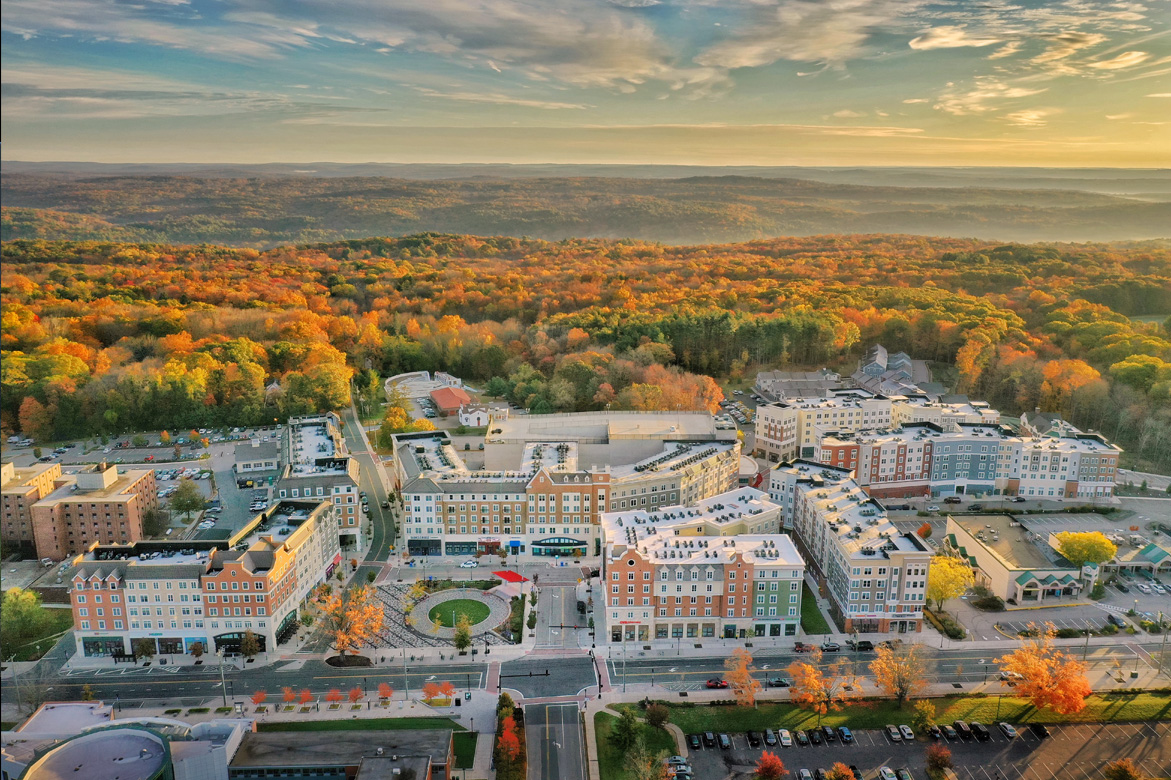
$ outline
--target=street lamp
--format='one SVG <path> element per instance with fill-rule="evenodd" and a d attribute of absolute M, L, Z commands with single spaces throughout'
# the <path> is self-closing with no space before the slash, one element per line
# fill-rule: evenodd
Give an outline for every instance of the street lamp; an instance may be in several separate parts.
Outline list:
<path fill-rule="evenodd" d="M 223 663 L 224 659 L 224 653 L 222 648 L 215 651 L 219 662 L 219 668 L 221 679 L 221 689 L 223 704 L 225 708 L 227 705 L 227 694 Z"/>

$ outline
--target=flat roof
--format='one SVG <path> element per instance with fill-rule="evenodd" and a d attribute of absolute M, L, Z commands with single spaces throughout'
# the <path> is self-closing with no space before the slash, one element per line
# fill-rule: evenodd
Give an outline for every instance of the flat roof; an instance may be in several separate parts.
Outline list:
<path fill-rule="evenodd" d="M 1035 540 L 1029 536 L 1030 532 L 1026 526 L 1016 527 L 1017 517 L 1001 514 L 983 514 L 979 515 L 949 515 L 948 517 L 986 548 L 993 552 L 1007 564 L 1008 568 L 1025 570 L 1044 569 L 1073 569 L 1073 565 L 1059 555 L 1056 551 L 1052 551 L 1052 557 L 1047 556 Z M 1042 541 L 1048 550 L 1047 542 Z"/>
<path fill-rule="evenodd" d="M 85 489 L 77 486 L 76 474 L 63 474 L 59 481 L 64 482 L 37 503 L 70 501 L 87 502 L 117 500 L 128 500 L 132 494 L 123 492 L 147 474 L 153 474 L 154 468 L 118 470 L 116 480 L 107 487 L 100 489 Z"/>
<path fill-rule="evenodd" d="M 27 487 L 27 483 L 44 473 L 60 466 L 59 463 L 38 463 L 22 467 L 8 463 L 4 465 L 13 467 L 13 477 L 3 483 L 2 491 L 17 490 L 23 487 Z M 21 494 L 27 491 L 20 490 Z"/>
<path fill-rule="evenodd" d="M 417 757 L 426 756 L 438 763 L 446 763 L 451 747 L 452 729 L 418 729 L 414 730 L 354 730 L 319 732 L 247 732 L 229 766 L 238 768 L 247 767 L 278 768 L 282 767 L 357 766 L 366 758 L 378 758 L 380 749 L 383 756 Z"/>
<path fill-rule="evenodd" d="M 535 473 L 542 468 L 561 470 L 578 471 L 578 443 L 574 441 L 556 442 L 543 442 L 530 442 L 526 444 L 522 453 L 519 470 L 528 473 Z"/>
<path fill-rule="evenodd" d="M 611 474 L 614 479 L 618 479 L 630 477 L 637 473 L 658 473 L 676 470 L 686 465 L 688 461 L 701 460 L 721 452 L 726 452 L 736 447 L 736 442 L 708 441 L 686 442 L 665 442 L 662 452 L 643 459 L 632 464 L 611 467 Z"/>
<path fill-rule="evenodd" d="M 275 458 L 279 457 L 281 446 L 279 441 L 261 441 L 257 439 L 252 440 L 235 445 L 234 454 L 236 462 Z"/>
<path fill-rule="evenodd" d="M 44 704 L 15 731 L 24 735 L 76 733 L 91 727 L 109 724 L 113 716 L 113 710 L 111 706 L 99 701 L 92 702 L 65 702 Z"/>
<path fill-rule="evenodd" d="M 535 415 L 510 415 L 509 419 L 496 420 L 492 429 L 499 429 L 501 433 L 488 435 L 487 441 L 591 441 L 602 443 L 615 438 L 647 438 L 660 437 L 676 439 L 697 438 L 714 439 L 716 430 L 714 418 L 708 412 L 665 412 L 602 411 L 565 414 Z"/>
<path fill-rule="evenodd" d="M 1131 531 L 1130 527 L 1133 523 L 1119 519 L 1112 519 L 1099 514 L 1055 514 L 1051 515 L 1025 515 L 1017 518 L 1027 529 L 1047 539 L 1048 535 L 1066 531 L 1075 532 L 1101 532 L 1118 547 L 1114 560 L 1117 563 L 1151 563 L 1152 552 L 1141 554 L 1151 543 L 1171 555 L 1171 536 L 1142 528 L 1138 531 Z"/>

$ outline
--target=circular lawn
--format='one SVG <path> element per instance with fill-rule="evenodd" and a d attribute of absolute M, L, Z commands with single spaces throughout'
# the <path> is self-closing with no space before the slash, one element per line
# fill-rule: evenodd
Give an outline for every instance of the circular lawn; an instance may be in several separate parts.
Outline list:
<path fill-rule="evenodd" d="M 457 621 L 461 614 L 466 614 L 472 626 L 486 619 L 491 613 L 490 607 L 482 602 L 470 599 L 452 599 L 443 602 L 431 608 L 428 615 L 431 621 L 446 627 L 454 627 L 453 614 Z"/>

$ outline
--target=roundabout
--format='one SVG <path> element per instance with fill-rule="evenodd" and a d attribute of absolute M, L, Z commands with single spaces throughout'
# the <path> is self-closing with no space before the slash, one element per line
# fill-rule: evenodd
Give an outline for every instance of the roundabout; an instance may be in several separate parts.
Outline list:
<path fill-rule="evenodd" d="M 495 595 L 475 589 L 450 589 L 429 594 L 415 603 L 408 620 L 412 628 L 423 634 L 448 639 L 453 638 L 455 630 L 453 626 L 460 614 L 467 614 L 471 622 L 471 635 L 476 636 L 486 634 L 507 621 L 510 615 L 510 606 L 507 601 Z"/>

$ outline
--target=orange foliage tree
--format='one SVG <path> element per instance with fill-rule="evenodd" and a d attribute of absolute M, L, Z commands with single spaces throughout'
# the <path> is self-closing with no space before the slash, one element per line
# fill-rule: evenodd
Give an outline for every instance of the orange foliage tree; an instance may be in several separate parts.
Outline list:
<path fill-rule="evenodd" d="M 845 697 L 843 687 L 845 683 L 841 662 L 834 663 L 823 671 L 820 666 L 822 655 L 820 650 L 815 649 L 809 656 L 807 661 L 794 661 L 787 669 L 793 680 L 791 688 L 791 700 L 800 707 L 818 713 L 818 726 L 822 716 L 833 710 L 840 710 Z"/>
<path fill-rule="evenodd" d="M 393 696 L 394 690 L 388 683 L 383 682 L 378 685 L 378 694 L 381 699 L 389 699 Z"/>
<path fill-rule="evenodd" d="M 498 741 L 498 746 L 501 754 L 511 760 L 516 760 L 520 754 L 520 743 L 517 731 L 515 720 L 512 715 L 507 715 L 501 723 L 500 735 Z"/>
<path fill-rule="evenodd" d="M 351 703 L 357 703 L 363 696 L 363 692 L 362 688 L 356 686 L 348 691 L 348 698 Z"/>
<path fill-rule="evenodd" d="M 339 689 L 333 688 L 327 693 L 326 700 L 332 703 L 341 701 L 344 698 Z"/>
<path fill-rule="evenodd" d="M 300 692 L 298 696 L 299 701 L 301 704 L 305 704 L 309 703 L 312 699 L 312 694 L 308 688 L 303 688 Z"/>
<path fill-rule="evenodd" d="M 428 682 L 424 684 L 422 691 L 424 700 L 429 702 L 440 697 L 440 686 L 433 682 Z"/>
<path fill-rule="evenodd" d="M 1087 668 L 1084 664 L 1053 645 L 1056 629 L 1052 623 L 1046 623 L 1042 628 L 1030 622 L 1029 627 L 1033 636 L 1024 640 L 1021 647 L 1013 652 L 996 659 L 1002 671 L 1019 676 L 1016 686 L 1017 695 L 1028 699 L 1035 707 L 1049 709 L 1061 714 L 1069 714 L 1081 711 L 1085 705 L 1085 699 L 1092 691 L 1085 674 Z"/>
<path fill-rule="evenodd" d="M 752 676 L 750 668 L 754 658 L 743 648 L 738 647 L 725 662 L 725 667 L 727 671 L 726 678 L 739 706 L 755 706 L 757 693 L 761 690 L 761 682 Z"/>
<path fill-rule="evenodd" d="M 438 688 L 441 696 L 450 700 L 455 696 L 455 686 L 449 681 L 443 681 Z"/>
<path fill-rule="evenodd" d="M 854 774 L 848 765 L 841 762 L 835 762 L 828 771 L 826 776 L 827 780 L 854 780 Z"/>
<path fill-rule="evenodd" d="M 313 603 L 319 611 L 322 624 L 333 637 L 333 645 L 340 655 L 344 656 L 348 653 L 354 653 L 372 639 L 383 626 L 383 612 L 375 597 L 373 587 L 367 585 L 335 590 L 328 585 L 323 584 L 314 591 Z"/>
<path fill-rule="evenodd" d="M 875 682 L 887 695 L 895 697 L 900 709 L 908 699 L 926 687 L 926 664 L 921 653 L 921 645 L 914 643 L 900 645 L 895 647 L 883 646 L 876 648 L 876 659 L 868 665 Z"/>
<path fill-rule="evenodd" d="M 784 780 L 788 776 L 784 765 L 781 759 L 774 753 L 770 751 L 764 751 L 757 763 L 754 776 L 757 780 Z"/>
<path fill-rule="evenodd" d="M 267 693 L 263 690 L 258 690 L 254 692 L 250 698 L 254 705 L 259 706 L 263 704 L 267 698 Z"/>
<path fill-rule="evenodd" d="M 286 686 L 283 689 L 283 701 L 287 704 L 291 704 L 295 702 L 297 698 L 297 694 L 292 687 Z"/>

